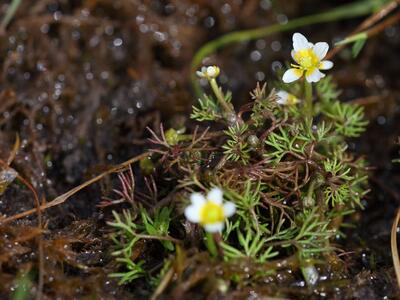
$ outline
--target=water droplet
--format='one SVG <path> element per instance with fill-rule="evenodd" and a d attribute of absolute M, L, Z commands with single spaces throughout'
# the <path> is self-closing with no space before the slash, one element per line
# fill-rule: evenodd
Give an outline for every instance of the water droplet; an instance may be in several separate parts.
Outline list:
<path fill-rule="evenodd" d="M 262 39 L 260 39 L 256 41 L 256 48 L 259 50 L 265 49 L 266 45 L 266 41 Z"/>
<path fill-rule="evenodd" d="M 259 72 L 256 72 L 255 77 L 256 80 L 259 81 L 263 81 L 265 78 L 265 73 L 261 71 L 257 71 Z"/>
<path fill-rule="evenodd" d="M 378 116 L 377 121 L 378 124 L 380 125 L 384 125 L 386 122 L 386 117 L 384 116 Z"/>
<path fill-rule="evenodd" d="M 260 3 L 260 7 L 264 10 L 268 10 L 270 9 L 272 5 L 271 0 L 261 0 Z"/>
<path fill-rule="evenodd" d="M 159 31 L 156 31 L 154 34 L 155 41 L 156 40 L 160 42 L 162 42 L 166 40 L 167 39 L 167 35 L 166 34 Z"/>
<path fill-rule="evenodd" d="M 207 28 L 212 28 L 215 24 L 215 19 L 211 16 L 207 16 L 209 17 L 205 18 L 204 22 L 204 26 Z"/>
<path fill-rule="evenodd" d="M 280 42 L 278 41 L 273 41 L 271 44 L 271 49 L 276 52 L 280 51 L 282 47 Z"/>
<path fill-rule="evenodd" d="M 273 61 L 275 62 L 272 62 L 271 67 L 272 71 L 276 72 L 277 71 L 281 69 L 283 68 L 281 67 L 283 67 L 281 62 L 277 61 Z"/>
<path fill-rule="evenodd" d="M 120 38 L 117 38 L 113 40 L 113 45 L 116 47 L 118 47 L 122 46 L 123 42 L 124 41 Z"/>
<path fill-rule="evenodd" d="M 146 24 L 140 24 L 139 28 L 140 32 L 145 33 L 147 33 L 149 30 L 149 26 Z"/>
<path fill-rule="evenodd" d="M 260 51 L 256 50 L 255 50 L 251 52 L 250 57 L 252 61 L 259 61 L 262 57 L 262 55 Z"/>
<path fill-rule="evenodd" d="M 61 19 L 62 15 L 61 11 L 57 11 L 53 13 L 53 18 L 55 21 L 59 21 Z"/>
<path fill-rule="evenodd" d="M 221 12 L 224 14 L 229 14 L 231 11 L 231 7 L 228 3 L 224 3 L 226 4 L 223 4 L 221 8 Z"/>
<path fill-rule="evenodd" d="M 45 24 L 47 23 L 43 24 L 42 24 L 40 28 L 40 30 L 43 34 L 47 34 L 48 33 L 50 28 L 49 24 Z"/>
<path fill-rule="evenodd" d="M 138 15 L 137 17 L 136 15 L 136 23 L 139 24 L 143 23 L 145 19 L 146 18 L 142 15 Z"/>
<path fill-rule="evenodd" d="M 288 21 L 288 19 L 286 15 L 282 14 L 278 14 L 277 17 L 277 19 L 278 23 L 282 24 L 286 24 Z"/>
<path fill-rule="evenodd" d="M 114 32 L 114 27 L 110 25 L 107 25 L 104 30 L 105 34 L 111 36 Z"/>

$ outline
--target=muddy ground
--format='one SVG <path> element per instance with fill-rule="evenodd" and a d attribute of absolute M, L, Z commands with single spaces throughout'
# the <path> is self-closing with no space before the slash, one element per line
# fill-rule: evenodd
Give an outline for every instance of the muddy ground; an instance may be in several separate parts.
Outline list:
<path fill-rule="evenodd" d="M 331 4 L 320 1 L 280 1 L 272 6 L 268 0 L 230 1 L 93 0 L 89 1 L 39 0 L 33 3 L 23 1 L 14 18 L 0 38 L 0 155 L 3 162 L 10 156 L 17 133 L 21 140 L 21 147 L 11 166 L 31 183 L 42 201 L 49 201 L 113 165 L 141 153 L 144 149 L 142 140 L 148 136 L 145 126 L 157 128 L 162 121 L 166 128 L 185 120 L 195 99 L 190 80 L 190 62 L 197 49 L 206 42 L 230 31 L 259 27 L 327 9 L 347 1 L 337 1 Z M 356 60 L 351 59 L 347 50 L 335 57 L 335 69 L 331 72 L 342 90 L 342 101 L 357 101 L 365 106 L 370 123 L 368 130 L 361 138 L 350 143 L 353 150 L 365 156 L 373 168 L 370 182 L 371 190 L 364 202 L 366 209 L 357 213 L 352 221 L 357 227 L 347 231 L 347 237 L 337 239 L 345 250 L 344 258 L 353 277 L 350 284 L 329 296 L 340 299 L 350 297 L 357 299 L 389 299 L 398 297 L 390 249 L 390 229 L 396 209 L 400 203 L 400 165 L 391 162 L 400 156 L 400 145 L 395 144 L 400 133 L 400 86 L 398 50 L 400 42 L 400 25 L 394 25 L 369 41 Z M 43 212 L 44 236 L 44 294 L 47 299 L 79 299 L 92 294 L 105 299 L 127 299 L 133 295 L 147 297 L 149 292 L 143 283 L 134 288 L 119 287 L 105 275 L 113 268 L 106 251 L 110 246 L 105 221 L 111 211 L 97 207 L 104 196 L 110 196 L 116 177 L 112 176 L 91 186 L 62 204 Z M 205 63 L 217 63 L 223 71 L 222 85 L 232 90 L 236 104 L 249 102 L 249 93 L 257 81 L 276 80 L 276 73 L 284 64 L 291 47 L 290 32 L 250 42 L 235 44 L 211 56 Z M 38 268 L 37 216 L 33 215 L 0 227 L 0 298 L 7 298 L 13 291 L 18 273 Z M 0 214 L 9 217 L 35 207 L 31 191 L 22 184 L 14 182 L 0 198 Z M 363 19 L 357 19 L 301 28 L 312 40 L 335 41 L 352 31 Z M 0 16 L 5 14 L 7 3 L 0 5 Z M 325 298 L 320 294 L 313 294 L 313 298 Z"/>

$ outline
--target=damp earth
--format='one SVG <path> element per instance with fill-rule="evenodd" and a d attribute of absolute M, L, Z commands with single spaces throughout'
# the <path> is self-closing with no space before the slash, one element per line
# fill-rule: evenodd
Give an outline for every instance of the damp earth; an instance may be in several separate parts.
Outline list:
<path fill-rule="evenodd" d="M 94 0 L 88 1 L 40 0 L 32 2 L 23 0 L 11 21 L 0 35 L 0 150 L 2 180 L 11 182 L 0 195 L 0 215 L 3 220 L 36 208 L 37 201 L 44 204 L 110 168 L 146 150 L 146 139 L 151 136 L 146 128 L 177 127 L 186 122 L 196 98 L 191 81 L 191 61 L 197 50 L 207 42 L 232 31 L 261 27 L 276 23 L 284 24 L 293 18 L 331 9 L 346 2 L 248 0 L 200 1 L 184 0 L 178 1 Z M 342 92 L 342 101 L 354 101 L 364 106 L 369 123 L 367 131 L 360 138 L 349 141 L 351 150 L 365 157 L 371 166 L 370 191 L 363 201 L 364 209 L 351 216 L 344 236 L 337 236 L 335 242 L 343 251 L 339 257 L 345 262 L 345 270 L 336 268 L 334 260 L 329 266 L 319 266 L 319 284 L 311 291 L 302 279 L 288 268 L 275 276 L 264 276 L 265 285 L 230 290 L 225 296 L 208 290 L 207 273 L 248 274 L 259 270 L 251 262 L 233 267 L 214 263 L 202 255 L 194 256 L 190 263 L 198 268 L 199 273 L 167 293 L 159 299 L 226 299 L 265 299 L 265 294 L 297 299 L 393 299 L 400 297 L 390 250 L 390 233 L 396 210 L 400 204 L 400 165 L 391 162 L 400 157 L 400 146 L 397 142 L 400 132 L 400 85 L 398 52 L 400 41 L 400 26 L 394 24 L 369 40 L 356 60 L 352 58 L 350 49 L 344 49 L 335 58 L 335 68 L 332 72 Z M 108 275 L 115 270 L 115 263 L 108 253 L 112 243 L 108 235 L 111 229 L 105 224 L 112 217 L 110 208 L 102 206 L 118 184 L 118 176 L 110 175 L 76 194 L 63 203 L 42 211 L 39 220 L 37 212 L 0 225 L 0 298 L 7 299 L 13 295 L 23 274 L 30 273 L 31 281 L 28 294 L 33 298 L 41 284 L 44 299 L 148 299 L 153 292 L 143 278 L 132 285 L 120 285 Z M 241 105 L 250 101 L 249 93 L 257 82 L 278 80 L 291 49 L 291 32 L 273 34 L 264 38 L 232 44 L 207 57 L 203 64 L 218 64 L 222 71 L 220 80 L 223 87 L 232 91 L 235 105 Z M 363 21 L 363 16 L 349 20 L 303 27 L 302 31 L 314 40 L 325 40 L 332 44 L 351 32 Z M 157 247 L 152 247 L 145 255 L 151 257 L 157 268 Z M 11 1 L 1 1 L 0 16 L 5 16 Z M 147 182 L 139 177 L 136 183 L 139 191 L 146 188 Z M 38 281 L 38 269 L 43 271 L 42 283 Z M 226 289 L 222 280 L 218 287 L 219 291 Z M 17 174 L 27 182 L 29 186 L 16 178 Z M 19 139 L 18 151 L 13 147 Z M 158 179 L 168 185 L 168 179 Z"/>

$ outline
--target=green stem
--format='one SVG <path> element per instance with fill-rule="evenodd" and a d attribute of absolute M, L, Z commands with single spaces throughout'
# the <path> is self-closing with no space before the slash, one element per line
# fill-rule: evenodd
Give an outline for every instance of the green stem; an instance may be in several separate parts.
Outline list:
<path fill-rule="evenodd" d="M 312 180 L 310 183 L 307 193 L 306 198 L 305 196 L 304 206 L 308 208 L 311 208 L 315 206 L 315 202 L 313 197 L 314 189 L 315 191 L 316 180 Z"/>
<path fill-rule="evenodd" d="M 313 116 L 313 98 L 312 87 L 312 83 L 309 83 L 305 78 L 304 81 L 304 96 L 305 104 L 304 106 L 305 110 L 305 114 L 309 121 L 310 120 L 311 120 Z"/>
<path fill-rule="evenodd" d="M 215 241 L 214 237 L 212 233 L 207 232 L 206 235 L 205 239 L 206 245 L 207 248 L 212 257 L 217 257 L 218 253 L 218 249 L 216 244 Z"/>
<path fill-rule="evenodd" d="M 222 92 L 217 83 L 215 78 L 213 78 L 210 80 L 210 84 L 213 91 L 219 103 L 225 112 L 226 113 L 228 114 L 235 113 L 226 101 L 224 96 Z"/>
<path fill-rule="evenodd" d="M 12 19 L 16 12 L 22 1 L 23 0 L 12 0 L 1 22 L 0 27 L 0 32 L 4 32 L 7 26 Z"/>
<path fill-rule="evenodd" d="M 314 24 L 323 23 L 345 19 L 348 19 L 370 14 L 384 5 L 389 1 L 366 0 L 362 0 L 354 3 L 346 4 L 322 13 L 306 16 L 291 20 L 285 24 L 275 24 L 268 26 L 254 29 L 231 32 L 220 37 L 205 44 L 197 51 L 192 60 L 191 65 L 191 77 L 194 88 L 197 95 L 202 95 L 201 89 L 197 81 L 195 73 L 204 58 L 222 48 L 232 43 L 257 39 L 268 36 L 274 33 L 288 31 L 301 27 Z"/>

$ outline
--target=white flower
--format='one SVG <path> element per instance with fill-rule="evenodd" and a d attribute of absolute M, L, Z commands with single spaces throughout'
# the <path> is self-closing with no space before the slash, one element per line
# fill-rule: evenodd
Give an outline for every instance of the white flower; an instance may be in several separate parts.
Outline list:
<path fill-rule="evenodd" d="M 295 96 L 294 95 L 283 90 L 279 90 L 276 94 L 277 96 L 277 100 L 276 102 L 281 105 L 288 105 L 286 106 L 294 105 L 300 102 L 300 100 Z"/>
<path fill-rule="evenodd" d="M 230 202 L 223 202 L 223 191 L 219 188 L 214 188 L 209 191 L 206 197 L 199 193 L 193 193 L 190 198 L 191 204 L 186 208 L 184 213 L 187 219 L 192 222 L 201 224 L 207 232 L 220 232 L 224 227 L 225 219 L 233 215 L 236 211 L 236 207 L 234 203 Z"/>
<path fill-rule="evenodd" d="M 220 71 L 219 67 L 215 66 L 210 66 L 206 67 L 202 67 L 201 70 L 202 71 L 197 71 L 196 74 L 201 78 L 205 78 L 209 80 L 215 78 L 219 76 Z"/>
<path fill-rule="evenodd" d="M 291 53 L 293 60 L 298 64 L 292 64 L 292 68 L 286 71 L 283 76 L 283 80 L 286 84 L 292 82 L 300 78 L 305 73 L 306 80 L 309 82 L 318 82 L 321 78 L 325 77 L 325 74 L 321 73 L 320 70 L 327 70 L 333 68 L 333 62 L 327 60 L 323 60 L 327 53 L 330 46 L 325 42 L 319 42 L 315 44 L 310 43 L 301 33 L 294 33 L 293 38 L 293 49 Z"/>

